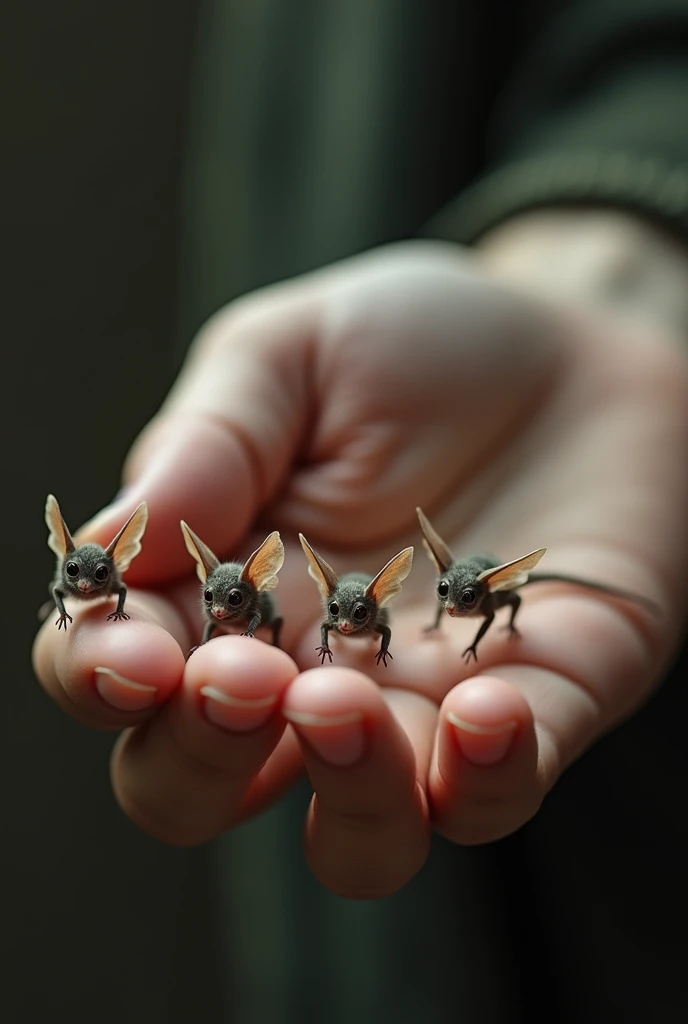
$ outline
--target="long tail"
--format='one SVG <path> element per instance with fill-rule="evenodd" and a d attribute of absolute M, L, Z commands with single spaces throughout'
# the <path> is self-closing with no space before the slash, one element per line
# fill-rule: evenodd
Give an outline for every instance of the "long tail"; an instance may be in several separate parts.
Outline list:
<path fill-rule="evenodd" d="M 646 597 L 632 593 L 623 589 L 577 577 L 563 574 L 534 572 L 529 574 L 527 584 L 539 582 L 560 582 L 570 584 L 598 592 L 644 607 L 654 615 L 659 616 L 661 611 L 658 605 Z"/>

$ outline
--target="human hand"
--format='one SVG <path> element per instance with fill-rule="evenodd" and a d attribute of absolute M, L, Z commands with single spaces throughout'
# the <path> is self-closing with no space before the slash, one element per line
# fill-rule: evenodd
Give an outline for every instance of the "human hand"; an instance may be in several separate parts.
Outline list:
<path fill-rule="evenodd" d="M 459 844 L 495 840 L 528 821 L 560 774 L 591 742 L 646 699 L 676 645 L 686 601 L 686 437 L 688 433 L 688 372 L 682 352 L 660 331 L 634 331 L 596 314 L 566 308 L 558 314 L 499 286 L 452 246 L 417 244 L 387 248 L 250 297 L 220 313 L 206 327 L 169 399 L 135 446 L 124 472 L 129 491 L 76 537 L 107 541 L 139 500 L 147 499 L 151 517 L 141 553 L 127 575 L 131 620 L 124 629 L 105 622 L 101 606 L 78 606 L 67 637 L 45 624 L 35 646 L 35 667 L 44 686 L 61 705 L 89 725 L 125 729 L 113 755 L 113 782 L 120 804 L 141 827 L 167 842 L 203 842 L 275 800 L 305 764 L 316 792 L 306 827 L 306 852 L 313 871 L 329 889 L 350 896 L 380 896 L 403 885 L 424 862 L 431 826 Z M 466 666 L 461 656 L 476 624 L 451 621 L 434 640 L 421 634 L 434 609 L 432 568 L 419 549 L 414 568 L 392 610 L 393 662 L 376 668 L 371 646 L 344 639 L 333 643 L 334 666 L 316 667 L 320 603 L 294 536 L 300 529 L 337 570 L 377 571 L 391 554 L 419 539 L 414 510 L 420 503 L 458 555 L 489 549 L 504 560 L 546 545 L 548 569 L 585 576 L 641 593 L 662 607 L 660 621 L 590 593 L 546 585 L 524 591 L 520 641 L 510 642 L 494 627 L 481 645 L 478 664 Z M 247 637 L 214 639 L 184 663 L 184 653 L 200 634 L 197 583 L 179 531 L 181 517 L 222 557 L 247 553 L 273 528 L 282 530 L 288 554 L 275 595 L 285 614 L 284 653 Z M 152 689 L 138 690 L 95 672 L 98 665 Z"/>

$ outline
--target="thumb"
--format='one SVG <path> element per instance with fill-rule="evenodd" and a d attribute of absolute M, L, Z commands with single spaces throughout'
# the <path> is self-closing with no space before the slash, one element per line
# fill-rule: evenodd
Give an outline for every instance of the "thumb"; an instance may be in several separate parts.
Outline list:
<path fill-rule="evenodd" d="M 220 558 L 236 556 L 235 546 L 264 506 L 270 501 L 288 472 L 308 415 L 307 374 L 307 340 L 312 334 L 313 306 L 271 288 L 267 294 L 229 306 L 210 320 L 192 346 L 188 359 L 164 404 L 134 444 L 125 462 L 122 493 L 79 531 L 74 540 L 107 544 L 139 502 L 146 500 L 150 513 L 141 552 L 127 572 L 127 583 L 154 586 L 184 574 L 192 567 L 179 528 L 183 518 Z"/>

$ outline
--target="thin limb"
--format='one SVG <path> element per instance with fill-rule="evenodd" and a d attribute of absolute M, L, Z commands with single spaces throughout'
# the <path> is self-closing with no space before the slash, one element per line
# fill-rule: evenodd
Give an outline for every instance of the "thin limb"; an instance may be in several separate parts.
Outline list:
<path fill-rule="evenodd" d="M 127 593 L 127 587 L 122 583 L 119 589 L 117 609 L 106 617 L 109 621 L 111 619 L 118 620 L 127 620 L 131 617 L 124 611 L 124 605 Z"/>
<path fill-rule="evenodd" d="M 272 626 L 272 642 L 274 647 L 279 647 L 279 643 L 280 635 L 283 623 L 283 616 L 277 616 L 273 619 Z"/>
<path fill-rule="evenodd" d="M 514 639 L 519 638 L 521 634 L 514 624 L 515 618 L 521 604 L 522 600 L 518 594 L 514 592 L 508 596 L 508 603 L 511 605 L 509 622 L 502 628 L 509 631 L 510 637 Z"/>
<path fill-rule="evenodd" d="M 74 620 L 66 611 L 63 599 L 65 593 L 57 587 L 55 587 L 52 592 L 55 603 L 59 612 L 59 617 L 55 624 L 56 624 L 59 630 L 63 625 L 66 632 L 67 629 L 67 619 L 70 623 Z"/>
<path fill-rule="evenodd" d="M 383 625 L 377 627 L 377 630 L 382 637 L 381 646 L 376 656 L 376 663 L 379 665 L 381 659 L 386 668 L 387 666 L 387 658 L 393 660 L 393 657 L 389 651 L 389 646 L 391 639 L 391 630 L 389 626 Z"/>
<path fill-rule="evenodd" d="M 324 664 L 325 657 L 329 657 L 329 662 L 332 663 L 332 653 L 328 645 L 328 636 L 330 628 L 328 621 L 326 621 L 321 624 L 321 646 L 316 649 L 316 653 L 320 655 L 321 661 L 321 665 Z"/>
<path fill-rule="evenodd" d="M 470 656 L 472 655 L 477 663 L 477 648 L 478 644 L 489 628 L 494 619 L 494 611 L 485 618 L 478 631 L 471 645 L 465 649 L 462 656 L 465 658 L 467 663 L 470 661 Z"/>
<path fill-rule="evenodd" d="M 241 635 L 253 638 L 255 632 L 262 620 L 262 614 L 257 610 L 252 617 L 245 632 L 244 631 Z"/>

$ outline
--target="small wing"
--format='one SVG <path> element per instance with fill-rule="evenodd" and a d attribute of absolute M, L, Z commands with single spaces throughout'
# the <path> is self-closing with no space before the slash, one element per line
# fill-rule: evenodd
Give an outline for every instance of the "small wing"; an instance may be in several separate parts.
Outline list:
<path fill-rule="evenodd" d="M 218 558 L 214 554 L 187 525 L 184 521 L 179 521 L 187 550 L 196 562 L 196 572 L 201 582 L 205 583 L 209 575 L 221 564 Z"/>
<path fill-rule="evenodd" d="M 528 572 L 535 567 L 546 552 L 547 548 L 540 548 L 520 558 L 484 571 L 478 576 L 478 581 L 486 583 L 490 592 L 514 589 L 524 585 L 528 580 Z"/>
<path fill-rule="evenodd" d="M 240 579 L 253 585 L 258 592 L 274 589 L 278 583 L 277 574 L 284 563 L 284 547 L 279 532 L 273 531 L 255 552 L 251 554 L 241 570 Z"/>
<path fill-rule="evenodd" d="M 113 560 L 115 566 L 119 572 L 125 572 L 133 560 L 139 553 L 141 549 L 141 539 L 145 531 L 148 515 L 146 502 L 141 502 L 121 529 L 105 550 L 106 554 Z"/>
<path fill-rule="evenodd" d="M 49 531 L 48 547 L 60 558 L 75 550 L 75 546 L 66 524 L 63 518 L 56 498 L 51 493 L 47 498 L 45 508 L 45 521 Z"/>
<path fill-rule="evenodd" d="M 439 573 L 446 571 L 450 565 L 454 563 L 455 559 L 451 551 L 434 529 L 419 506 L 416 510 L 422 531 L 424 535 L 424 546 Z"/>
<path fill-rule="evenodd" d="M 309 563 L 308 573 L 315 581 L 324 599 L 327 600 L 337 587 L 338 579 L 332 567 L 320 556 L 314 551 L 303 535 L 299 533 L 299 540 Z"/>
<path fill-rule="evenodd" d="M 366 587 L 365 596 L 373 600 L 379 608 L 383 607 L 391 601 L 402 589 L 402 581 L 407 577 L 411 570 L 414 551 L 413 547 L 407 547 L 392 558 Z"/>

